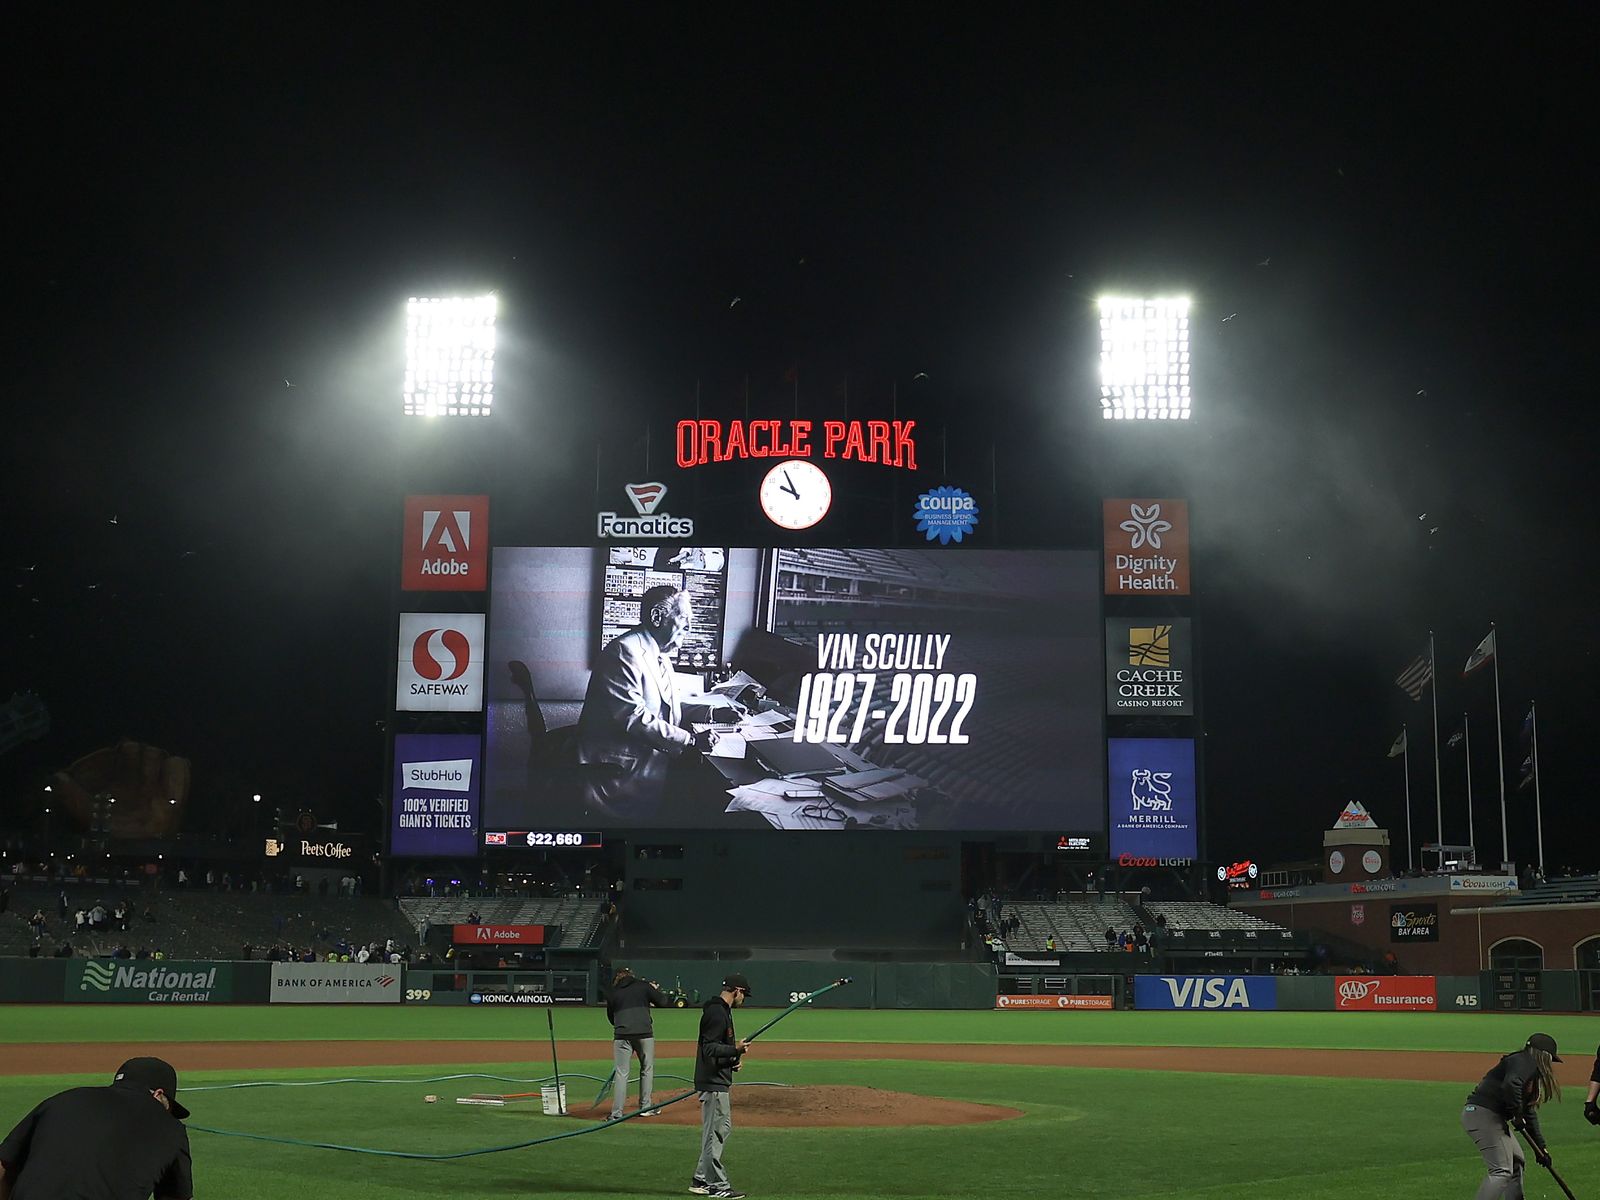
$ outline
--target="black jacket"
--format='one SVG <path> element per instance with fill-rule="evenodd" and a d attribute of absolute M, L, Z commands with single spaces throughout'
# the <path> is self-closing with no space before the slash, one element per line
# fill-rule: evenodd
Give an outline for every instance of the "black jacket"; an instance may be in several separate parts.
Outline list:
<path fill-rule="evenodd" d="M 1467 1103 L 1492 1111 L 1508 1122 L 1521 1121 L 1534 1144 L 1542 1149 L 1546 1146 L 1534 1101 L 1538 1094 L 1538 1072 L 1532 1055 L 1524 1050 L 1503 1057 L 1496 1066 L 1487 1073 L 1467 1099 Z"/>
<path fill-rule="evenodd" d="M 670 999 L 650 982 L 630 975 L 613 986 L 607 1002 L 607 1014 L 617 1037 L 637 1036 L 653 1037 L 651 1006 L 670 1007 Z"/>
<path fill-rule="evenodd" d="M 699 1092 L 725 1092 L 731 1089 L 733 1067 L 743 1054 L 736 1047 L 736 1037 L 731 1011 L 727 1003 L 718 995 L 704 1005 L 700 1026 L 694 1076 L 694 1089 Z"/>

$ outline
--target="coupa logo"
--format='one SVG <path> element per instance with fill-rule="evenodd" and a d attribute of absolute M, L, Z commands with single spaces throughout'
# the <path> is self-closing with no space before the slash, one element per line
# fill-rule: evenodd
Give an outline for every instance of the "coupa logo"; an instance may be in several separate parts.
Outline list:
<path fill-rule="evenodd" d="M 1147 769 L 1134 769 L 1131 773 L 1130 792 L 1133 810 L 1171 811 L 1172 807 L 1170 780 L 1172 772 L 1153 772 Z"/>
<path fill-rule="evenodd" d="M 102 992 L 108 992 L 111 988 L 116 970 L 112 965 L 96 961 L 85 965 L 80 983 L 80 990 L 92 989 Z"/>
<path fill-rule="evenodd" d="M 1378 990 L 1380 986 L 1379 980 L 1359 980 L 1351 979 L 1342 983 L 1339 988 L 1339 996 L 1341 1004 L 1359 1003 Z"/>
<path fill-rule="evenodd" d="M 470 645 L 465 635 L 453 628 L 434 628 L 423 631 L 414 641 L 412 651 L 412 666 L 420 677 L 432 681 L 446 681 L 458 678 L 465 673 L 470 662 Z"/>
<path fill-rule="evenodd" d="M 980 511 L 973 497 L 958 487 L 941 486 L 920 495 L 913 513 L 916 531 L 924 532 L 928 541 L 937 541 L 942 545 L 947 545 L 952 541 L 959 543 L 974 530 Z"/>

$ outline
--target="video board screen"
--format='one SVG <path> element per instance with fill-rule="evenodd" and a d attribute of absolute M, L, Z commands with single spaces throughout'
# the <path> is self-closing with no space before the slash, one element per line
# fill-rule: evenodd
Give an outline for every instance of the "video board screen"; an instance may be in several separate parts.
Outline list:
<path fill-rule="evenodd" d="M 1104 833 L 1103 662 L 1098 555 L 1076 551 L 675 547 L 680 579 L 619 579 L 617 569 L 660 572 L 658 551 L 613 547 L 538 547 L 494 550 L 488 656 L 489 715 L 483 822 L 485 828 L 703 829 L 1066 830 L 1097 837 Z M 687 599 L 640 613 L 641 585 L 680 587 Z M 612 601 L 633 600 L 625 615 Z"/>

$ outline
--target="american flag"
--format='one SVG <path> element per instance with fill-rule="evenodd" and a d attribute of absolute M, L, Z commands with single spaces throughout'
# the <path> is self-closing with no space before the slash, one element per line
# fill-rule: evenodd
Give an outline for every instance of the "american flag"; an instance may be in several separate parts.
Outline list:
<path fill-rule="evenodd" d="M 1413 701 L 1420 701 L 1424 688 L 1433 678 L 1434 673 L 1431 657 L 1419 656 L 1408 664 L 1396 678 L 1395 683 L 1410 696 Z"/>

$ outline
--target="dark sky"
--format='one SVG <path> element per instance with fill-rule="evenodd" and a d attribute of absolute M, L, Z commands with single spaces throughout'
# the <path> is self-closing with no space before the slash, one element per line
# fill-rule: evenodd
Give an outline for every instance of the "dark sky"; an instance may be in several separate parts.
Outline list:
<path fill-rule="evenodd" d="M 751 377 L 757 410 L 781 401 L 784 371 L 799 368 L 804 406 L 885 410 L 895 392 L 927 431 L 949 431 L 952 482 L 997 443 L 1008 541 L 1084 538 L 1102 493 L 1188 496 L 1194 509 L 1212 847 L 1215 857 L 1311 857 L 1342 804 L 1358 798 L 1403 839 L 1399 768 L 1384 752 L 1409 720 L 1418 836 L 1434 821 L 1428 704 L 1411 705 L 1391 680 L 1437 630 L 1442 723 L 1472 713 L 1479 844 L 1499 858 L 1490 682 L 1458 671 L 1491 620 L 1499 622 L 1514 858 L 1533 857 L 1532 793 L 1515 791 L 1522 713 L 1539 700 L 1546 850 L 1550 862 L 1600 866 L 1600 817 L 1582 741 L 1592 733 L 1593 500 L 1596 10 L 1577 5 L 1403 24 L 1381 9 L 1294 23 L 1262 8 L 999 9 L 958 26 L 933 7 L 590 11 L 388 6 L 349 11 L 27 11 L 13 17 L 6 59 L 9 326 L 0 691 L 36 690 L 56 718 L 50 738 L 0 759 L 0 781 L 15 799 L 43 772 L 124 734 L 194 758 L 198 790 L 262 791 L 353 820 L 378 792 L 398 493 L 425 451 L 398 431 L 396 316 L 405 295 L 495 288 L 507 327 L 492 475 L 503 492 L 592 519 L 586 480 L 596 435 L 624 456 L 647 425 L 663 438 L 702 384 L 707 403 L 729 405 Z M 1198 418 L 1180 429 L 1109 428 L 1096 415 L 1094 296 L 1119 288 L 1182 289 L 1194 296 Z M 1461 761 L 1446 754 L 1447 841 L 1466 834 Z M 479 442 L 450 467 L 492 456 Z"/>

